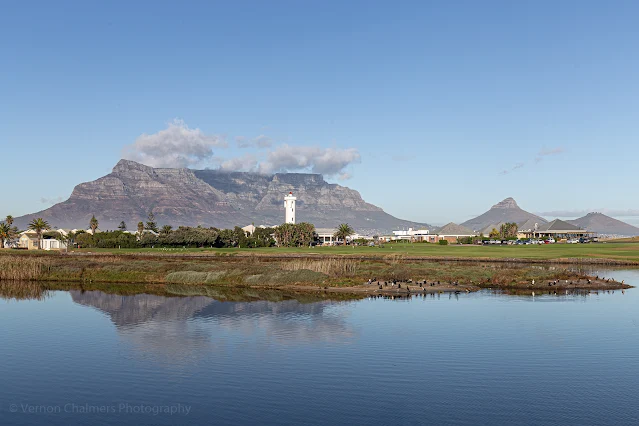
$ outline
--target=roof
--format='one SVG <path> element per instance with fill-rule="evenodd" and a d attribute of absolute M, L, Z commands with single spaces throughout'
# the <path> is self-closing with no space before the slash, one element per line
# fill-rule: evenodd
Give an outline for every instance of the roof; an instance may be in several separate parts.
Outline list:
<path fill-rule="evenodd" d="M 529 231 L 527 232 L 533 231 L 541 226 L 544 226 L 545 224 L 535 220 L 531 218 L 526 221 L 522 222 L 518 224 L 518 230 L 523 231 Z"/>
<path fill-rule="evenodd" d="M 462 236 L 460 235 L 467 236 L 472 236 L 476 234 L 473 231 L 465 227 L 451 222 L 438 230 L 437 234 L 439 235 Z"/>
<path fill-rule="evenodd" d="M 538 227 L 537 232 L 558 232 L 562 231 L 577 232 L 584 232 L 584 230 L 579 227 L 566 222 L 559 219 L 556 219 L 551 222 L 547 224 L 543 224 Z"/>
<path fill-rule="evenodd" d="M 316 233 L 319 235 L 323 234 L 326 235 L 331 234 L 329 235 L 334 235 L 337 231 L 337 229 L 333 228 L 316 228 Z"/>

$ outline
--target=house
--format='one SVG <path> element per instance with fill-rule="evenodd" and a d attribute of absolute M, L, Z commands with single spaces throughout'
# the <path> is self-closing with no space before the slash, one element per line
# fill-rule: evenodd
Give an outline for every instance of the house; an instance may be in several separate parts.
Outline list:
<path fill-rule="evenodd" d="M 327 245 L 333 244 L 333 243 L 338 241 L 338 240 L 334 235 L 336 231 L 337 233 L 337 229 L 331 228 L 317 228 L 316 233 L 320 242 L 323 244 L 329 244 Z"/>
<path fill-rule="evenodd" d="M 437 235 L 437 241 L 432 241 L 435 242 L 445 240 L 451 243 L 456 243 L 459 238 L 471 237 L 475 237 L 476 233 L 469 229 L 465 227 L 451 222 L 438 230 Z"/>
<path fill-rule="evenodd" d="M 21 233 L 18 242 L 18 247 L 24 249 L 31 250 L 35 250 L 39 249 L 38 240 L 37 234 L 32 231 L 26 231 Z"/>
<path fill-rule="evenodd" d="M 558 241 L 561 240 L 593 236 L 596 233 L 585 230 L 577 226 L 561 220 L 560 219 L 556 219 L 548 223 L 539 225 L 531 231 L 523 232 L 523 235 L 528 238 L 553 238 Z"/>
<path fill-rule="evenodd" d="M 247 235 L 248 236 L 252 236 L 257 228 L 252 224 L 246 226 L 241 228 Z"/>
<path fill-rule="evenodd" d="M 29 250 L 35 250 L 40 249 L 47 250 L 55 250 L 66 249 L 66 244 L 49 235 L 43 235 L 38 246 L 38 234 L 34 231 L 29 230 L 21 233 L 18 242 L 18 247 Z M 52 230 L 48 233 L 56 232 L 66 236 L 69 231 L 63 230 Z"/>

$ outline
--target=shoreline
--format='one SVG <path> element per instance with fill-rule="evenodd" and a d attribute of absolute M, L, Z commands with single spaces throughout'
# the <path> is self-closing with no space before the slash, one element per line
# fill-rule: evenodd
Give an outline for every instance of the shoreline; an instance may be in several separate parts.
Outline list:
<path fill-rule="evenodd" d="M 601 259 L 587 259 L 583 261 L 566 263 L 566 258 L 553 261 L 535 259 L 441 258 L 407 256 L 317 255 L 310 253 L 289 253 L 271 254 L 249 253 L 220 254 L 110 253 L 71 252 L 0 256 L 0 282 L 29 281 L 55 283 L 152 285 L 156 284 L 184 286 L 188 288 L 212 286 L 228 289 L 246 289 L 386 295 L 475 292 L 481 289 L 495 289 L 509 291 L 561 291 L 630 289 L 630 285 L 570 268 L 577 266 L 630 266 L 626 263 Z"/>

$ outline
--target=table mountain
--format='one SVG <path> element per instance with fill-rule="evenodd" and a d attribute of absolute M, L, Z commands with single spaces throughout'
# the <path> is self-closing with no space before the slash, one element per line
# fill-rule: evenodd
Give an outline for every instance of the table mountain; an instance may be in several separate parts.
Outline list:
<path fill-rule="evenodd" d="M 347 222 L 359 232 L 385 232 L 402 227 L 425 225 L 395 218 L 378 207 L 364 201 L 357 191 L 335 184 L 328 184 L 320 174 L 282 173 L 271 175 L 242 172 L 225 172 L 217 170 L 203 170 L 152 168 L 129 160 L 121 160 L 108 175 L 91 182 L 83 183 L 75 187 L 69 199 L 43 211 L 16 218 L 15 223 L 23 230 L 31 219 L 41 217 L 60 228 L 86 228 L 92 215 L 96 216 L 102 229 L 115 229 L 121 221 L 125 221 L 130 230 L 134 230 L 138 221 L 144 221 L 151 210 L 159 224 L 226 228 L 254 223 L 258 225 L 278 225 L 284 222 L 283 196 L 292 191 L 297 198 L 297 220 L 314 223 L 316 227 L 334 227 L 341 223 Z"/>
<path fill-rule="evenodd" d="M 507 222 L 522 223 L 531 220 L 540 224 L 548 223 L 545 219 L 521 209 L 513 198 L 507 198 L 502 201 L 494 205 L 490 210 L 475 218 L 462 223 L 461 225 L 475 231 L 481 231 L 490 226 L 494 226 L 498 224 Z"/>
<path fill-rule="evenodd" d="M 573 220 L 568 220 L 569 223 L 576 225 L 584 229 L 604 235 L 629 236 L 635 236 L 639 235 L 639 228 L 600 213 L 592 212 L 583 217 Z"/>

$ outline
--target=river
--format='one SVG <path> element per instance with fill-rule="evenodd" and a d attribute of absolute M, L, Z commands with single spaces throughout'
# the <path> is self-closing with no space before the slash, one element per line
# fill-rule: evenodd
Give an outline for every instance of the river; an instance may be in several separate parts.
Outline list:
<path fill-rule="evenodd" d="M 394 300 L 380 298 L 341 302 L 300 303 L 296 301 L 221 302 L 207 297 L 170 297 L 142 294 L 125 296 L 93 291 L 53 291 L 42 297 L 0 300 L 0 424 L 33 425 L 311 424 L 562 425 L 609 425 L 639 423 L 639 409 L 636 403 L 639 375 L 639 288 L 623 291 L 574 294 L 506 295 L 488 291 L 456 295 L 441 294 Z M 639 270 L 599 270 L 599 274 L 639 286 Z"/>

